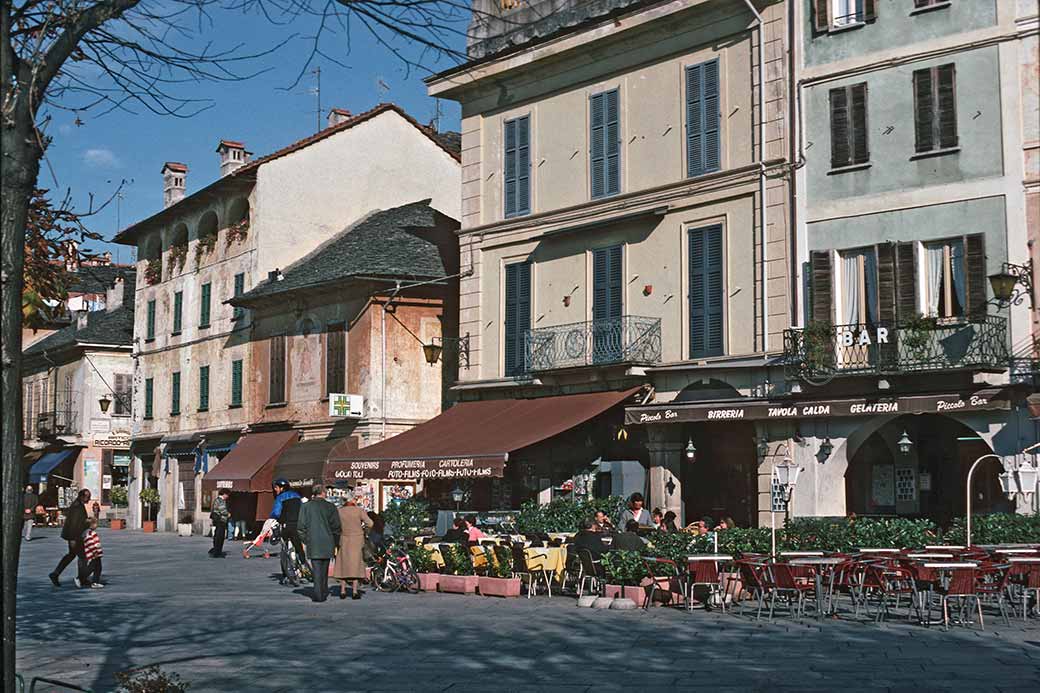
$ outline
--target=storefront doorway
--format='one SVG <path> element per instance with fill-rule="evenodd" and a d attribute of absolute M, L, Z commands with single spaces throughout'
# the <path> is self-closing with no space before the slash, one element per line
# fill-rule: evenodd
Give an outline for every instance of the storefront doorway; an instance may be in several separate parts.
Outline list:
<path fill-rule="evenodd" d="M 683 442 L 692 441 L 697 449 L 693 462 L 685 459 L 682 464 L 682 488 L 686 523 L 709 515 L 715 522 L 724 517 L 731 517 L 739 527 L 754 527 L 758 525 L 757 488 L 757 460 L 754 425 L 749 423 L 712 422 L 688 424 L 684 429 Z"/>
<path fill-rule="evenodd" d="M 901 416 L 878 428 L 856 449 L 845 474 L 846 511 L 861 516 L 892 516 L 925 517 L 943 526 L 965 513 L 965 486 L 969 469 L 976 459 L 993 451 L 973 430 L 959 422 L 941 415 Z M 973 478 L 973 513 L 1013 512 L 1013 507 L 1000 490 L 998 475 L 1002 470 L 998 463 L 980 465 Z M 899 450 L 899 441 L 905 432 L 912 443 L 908 452 Z"/>

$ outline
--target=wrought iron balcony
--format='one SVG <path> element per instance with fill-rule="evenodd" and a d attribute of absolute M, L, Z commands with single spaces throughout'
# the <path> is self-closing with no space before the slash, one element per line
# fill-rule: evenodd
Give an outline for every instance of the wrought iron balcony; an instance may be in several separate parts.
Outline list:
<path fill-rule="evenodd" d="M 44 412 L 40 413 L 37 418 L 36 437 L 40 439 L 49 439 L 61 436 L 79 435 L 78 412 L 74 409 L 70 408 L 64 410 Z"/>
<path fill-rule="evenodd" d="M 661 322 L 659 318 L 625 316 L 618 318 L 553 326 L 528 330 L 525 336 L 525 364 L 527 372 L 533 372 L 576 367 L 626 363 L 647 365 L 658 363 L 661 358 Z"/>
<path fill-rule="evenodd" d="M 828 379 L 835 376 L 909 373 L 957 370 L 1001 371 L 1009 367 L 1009 356 L 1006 319 L 995 315 L 988 315 L 969 319 L 947 319 L 919 318 L 906 321 L 869 324 L 835 325 L 817 322 L 803 329 L 787 329 L 784 336 L 784 361 L 787 378 L 811 381 Z"/>

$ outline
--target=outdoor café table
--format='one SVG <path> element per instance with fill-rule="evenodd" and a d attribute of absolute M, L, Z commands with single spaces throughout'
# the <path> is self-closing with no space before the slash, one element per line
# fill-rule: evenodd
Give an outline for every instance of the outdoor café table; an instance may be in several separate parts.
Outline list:
<path fill-rule="evenodd" d="M 566 568 L 566 561 L 567 555 L 565 547 L 532 547 L 524 549 L 525 561 L 529 570 L 533 572 L 541 572 L 548 578 L 560 580 Z"/>
<path fill-rule="evenodd" d="M 1007 559 L 1009 563 L 1013 563 L 1018 564 L 1022 563 L 1027 564 L 1040 564 L 1040 556 L 1012 556 Z"/>
<path fill-rule="evenodd" d="M 923 552 L 925 553 L 910 553 L 905 557 L 915 560 L 951 560 L 954 558 L 953 554 L 945 553 Z"/>
<path fill-rule="evenodd" d="M 961 569 L 978 568 L 978 563 L 974 561 L 927 561 L 920 564 L 925 568 L 944 572 L 956 569 Z M 944 621 L 930 621 L 926 616 L 922 614 L 921 625 L 942 625 Z M 930 609 L 925 613 L 930 613 Z M 929 597 L 929 604 L 931 603 Z"/>
<path fill-rule="evenodd" d="M 1000 555 L 1007 555 L 1011 556 L 1018 555 L 1024 555 L 1037 554 L 1038 550 L 1034 548 L 1009 548 L 1007 549 L 996 549 L 993 553 Z"/>
<path fill-rule="evenodd" d="M 815 587 L 816 615 L 818 620 L 822 617 L 823 611 L 822 607 L 823 579 L 823 573 L 826 569 L 829 575 L 828 600 L 833 591 L 834 577 L 834 566 L 844 563 L 847 559 L 838 557 L 806 556 L 793 558 L 787 562 L 791 565 L 814 566 L 821 568 L 814 571 Z M 830 613 L 830 606 L 828 602 L 828 613 Z"/>
<path fill-rule="evenodd" d="M 945 551 L 954 550 L 959 551 L 964 549 L 967 547 L 960 545 L 926 545 L 925 549 L 929 551 L 940 551 L 947 550 Z"/>
<path fill-rule="evenodd" d="M 726 554 L 699 554 L 695 555 L 690 555 L 686 557 L 687 567 L 687 587 L 686 594 L 688 595 L 687 604 L 688 611 L 692 611 L 692 606 L 693 602 L 692 595 L 693 579 L 695 571 L 691 568 L 690 564 L 703 561 L 724 562 L 732 561 L 734 556 Z"/>
<path fill-rule="evenodd" d="M 785 551 L 780 553 L 780 557 L 791 558 L 798 558 L 821 557 L 825 556 L 823 551 Z"/>
<path fill-rule="evenodd" d="M 900 549 L 896 548 L 860 548 L 857 553 L 864 554 L 896 554 L 900 552 Z"/>

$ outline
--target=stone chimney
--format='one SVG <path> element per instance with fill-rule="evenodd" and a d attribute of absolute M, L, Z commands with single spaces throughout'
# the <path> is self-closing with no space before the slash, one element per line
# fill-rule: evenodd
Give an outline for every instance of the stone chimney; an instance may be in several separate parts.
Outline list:
<path fill-rule="evenodd" d="M 352 117 L 352 114 L 349 110 L 337 108 L 332 108 L 329 112 L 327 118 L 327 127 L 332 127 L 344 122 Z"/>
<path fill-rule="evenodd" d="M 111 312 L 123 305 L 124 299 L 125 280 L 122 275 L 118 275 L 115 279 L 113 285 L 106 290 L 106 311 Z"/>
<path fill-rule="evenodd" d="M 216 150 L 220 157 L 220 175 L 223 177 L 233 172 L 249 161 L 252 152 L 245 151 L 245 145 L 240 142 L 221 139 Z"/>
<path fill-rule="evenodd" d="M 88 324 L 88 318 L 89 310 L 82 310 L 76 311 L 75 317 L 76 321 L 76 331 L 82 330 L 86 328 Z"/>
<path fill-rule="evenodd" d="M 164 204 L 164 208 L 172 206 L 181 200 L 185 195 L 185 184 L 188 168 L 185 164 L 177 162 L 166 162 L 161 171 L 163 178 Z"/>

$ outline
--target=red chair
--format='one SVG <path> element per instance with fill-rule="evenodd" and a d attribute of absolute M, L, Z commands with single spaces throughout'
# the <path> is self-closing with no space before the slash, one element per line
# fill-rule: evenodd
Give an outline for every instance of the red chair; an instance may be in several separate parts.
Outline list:
<path fill-rule="evenodd" d="M 895 596 L 895 601 L 894 609 L 898 610 L 902 596 L 909 596 L 912 608 L 920 613 L 917 603 L 914 577 L 907 569 L 899 565 L 897 561 L 882 561 L 868 566 L 864 575 L 863 592 L 864 602 L 868 607 L 869 616 L 869 601 L 871 593 L 875 594 L 878 598 L 878 607 L 875 616 L 875 621 L 880 622 L 888 615 L 890 599 Z M 912 618 L 912 613 L 908 610 L 907 618 Z"/>
<path fill-rule="evenodd" d="M 1005 598 L 1010 602 L 1010 565 L 995 565 L 978 569 L 976 577 L 976 593 L 979 597 L 995 599 L 1000 613 L 1004 619 L 1006 625 L 1011 625 L 1005 604 Z"/>
<path fill-rule="evenodd" d="M 802 618 L 804 614 L 804 605 L 807 595 L 811 594 L 815 596 L 815 583 L 807 583 L 799 580 L 792 570 L 792 566 L 782 563 L 774 563 L 770 565 L 771 585 L 767 581 L 767 586 L 771 588 L 770 607 L 769 618 L 773 620 L 776 600 L 778 594 L 782 597 L 786 595 L 793 610 L 798 618 Z"/>
<path fill-rule="evenodd" d="M 976 568 L 957 568 L 952 570 L 949 582 L 943 594 L 941 602 L 943 613 L 944 628 L 948 631 L 950 622 L 949 613 L 949 600 L 955 599 L 959 600 L 962 619 L 967 613 L 966 605 L 974 599 L 980 620 L 980 628 L 984 629 L 984 623 L 980 600 L 976 590 Z"/>
<path fill-rule="evenodd" d="M 721 589 L 717 562 L 712 560 L 689 561 L 689 574 L 690 578 L 686 596 L 688 605 L 692 610 L 693 595 L 694 589 L 699 586 L 707 587 L 708 597 L 705 601 L 705 610 L 710 608 L 713 597 L 717 598 L 723 611 L 725 611 L 725 599 Z"/>
<path fill-rule="evenodd" d="M 744 590 L 748 591 L 757 602 L 756 621 L 760 618 L 767 591 L 766 581 L 767 566 L 761 563 L 747 560 L 741 560 L 736 562 Z"/>
<path fill-rule="evenodd" d="M 654 595 L 658 587 L 658 580 L 667 579 L 670 584 L 673 579 L 678 583 L 683 602 L 687 603 L 687 597 L 685 585 L 685 581 L 681 579 L 679 568 L 676 562 L 670 559 L 663 558 L 643 557 L 644 566 L 651 581 L 650 589 L 645 596 L 643 608 L 647 610 L 652 603 Z M 669 588 L 668 593 L 670 602 L 671 589 Z"/>

